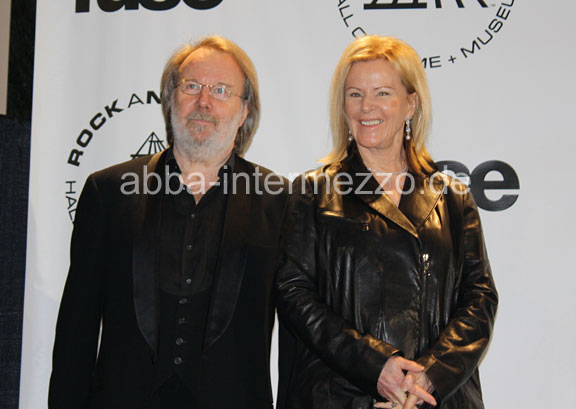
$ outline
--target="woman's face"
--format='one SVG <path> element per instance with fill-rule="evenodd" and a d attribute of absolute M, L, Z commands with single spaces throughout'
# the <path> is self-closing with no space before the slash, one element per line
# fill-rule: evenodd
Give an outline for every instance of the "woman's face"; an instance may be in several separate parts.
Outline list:
<path fill-rule="evenodd" d="M 408 94 L 394 66 L 388 61 L 384 59 L 377 60 L 361 61 L 353 63 L 345 82 L 345 112 L 349 128 L 360 149 L 381 150 L 389 151 L 402 148 L 405 120 L 413 116 L 417 103 L 416 93 Z"/>

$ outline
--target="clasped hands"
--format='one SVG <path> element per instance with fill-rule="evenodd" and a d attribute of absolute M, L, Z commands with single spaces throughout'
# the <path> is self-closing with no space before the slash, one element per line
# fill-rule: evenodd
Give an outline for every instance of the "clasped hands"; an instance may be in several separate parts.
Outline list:
<path fill-rule="evenodd" d="M 438 403 L 430 393 L 434 389 L 432 384 L 424 371 L 424 367 L 413 361 L 397 356 L 392 356 L 385 364 L 378 378 L 377 389 L 380 395 L 388 400 L 388 402 L 377 402 L 374 407 L 379 408 L 414 409 L 416 406 L 426 402 L 434 406 Z"/>

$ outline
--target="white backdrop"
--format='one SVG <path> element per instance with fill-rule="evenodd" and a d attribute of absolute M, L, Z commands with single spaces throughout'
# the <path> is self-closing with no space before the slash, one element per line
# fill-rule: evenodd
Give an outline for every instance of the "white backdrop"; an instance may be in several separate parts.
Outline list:
<path fill-rule="evenodd" d="M 199 0 L 182 0 L 169 10 L 127 9 L 122 5 L 139 3 L 133 0 L 90 0 L 62 1 L 38 0 L 37 13 L 28 250 L 20 409 L 45 409 L 56 314 L 68 266 L 68 249 L 75 203 L 88 173 L 130 158 L 152 135 L 165 140 L 159 104 L 148 93 L 158 93 L 160 76 L 166 60 L 177 46 L 206 34 L 221 34 L 240 44 L 253 59 L 259 74 L 263 108 L 261 124 L 247 158 L 289 176 L 317 166 L 316 160 L 329 151 L 328 86 L 333 69 L 346 44 L 363 32 L 398 36 L 412 44 L 425 60 L 433 98 L 434 122 L 429 147 L 435 160 L 456 160 L 472 170 L 482 163 L 497 160 L 512 166 L 520 181 L 520 189 L 504 193 L 519 195 L 517 202 L 506 210 L 481 212 L 489 252 L 501 300 L 492 344 L 480 368 L 487 409 L 574 407 L 576 325 L 571 315 L 575 309 L 573 251 L 572 185 L 566 183 L 576 142 L 568 124 L 575 109 L 576 81 L 573 76 L 576 3 L 565 0 L 551 3 L 517 0 L 462 0 L 462 8 L 454 1 L 417 0 L 425 9 L 364 9 L 365 4 L 385 5 L 392 1 L 373 0 L 224 0 L 210 10 L 196 10 Z M 168 0 L 141 0 L 143 4 L 166 5 Z M 497 201 L 503 191 L 490 191 L 486 196 Z M 117 11 L 102 11 L 99 5 L 116 5 Z M 76 12 L 75 6 L 89 8 L 89 12 Z M 502 175 L 492 172 L 488 177 L 497 180 Z"/>

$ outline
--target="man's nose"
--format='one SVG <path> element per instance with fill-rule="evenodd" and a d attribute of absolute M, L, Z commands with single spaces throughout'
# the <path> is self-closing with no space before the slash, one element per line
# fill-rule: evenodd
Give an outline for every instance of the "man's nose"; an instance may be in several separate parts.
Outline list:
<path fill-rule="evenodd" d="M 211 105 L 211 101 L 210 90 L 208 87 L 204 86 L 201 90 L 200 95 L 199 93 L 197 99 L 196 103 L 198 107 L 202 107 L 203 108 L 208 107 Z"/>

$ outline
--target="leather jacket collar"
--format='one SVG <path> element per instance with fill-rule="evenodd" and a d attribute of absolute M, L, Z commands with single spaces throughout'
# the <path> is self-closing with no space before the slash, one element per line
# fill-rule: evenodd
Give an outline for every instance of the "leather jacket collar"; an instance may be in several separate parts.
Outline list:
<path fill-rule="evenodd" d="M 430 176 L 408 170 L 403 193 L 398 208 L 382 190 L 375 178 L 370 176 L 370 172 L 364 164 L 354 141 L 348 146 L 348 155 L 338 164 L 339 171 L 351 174 L 355 194 L 369 206 L 377 212 L 391 220 L 416 237 L 418 236 L 418 229 L 424 224 L 442 196 L 448 179 L 438 171 Z"/>

